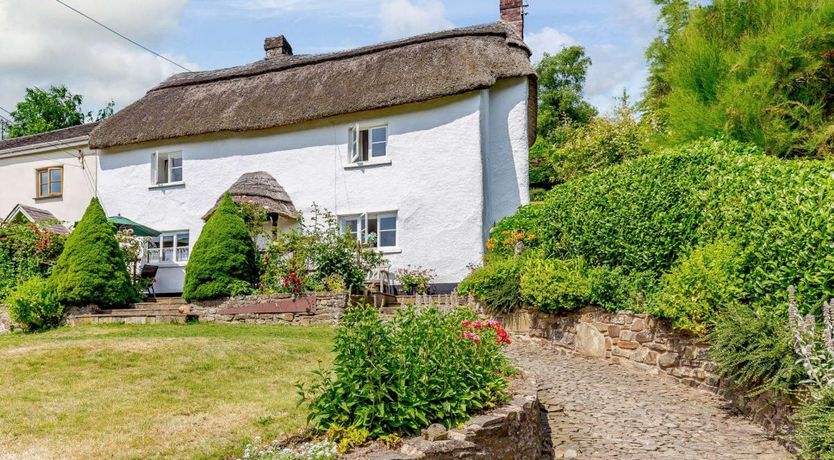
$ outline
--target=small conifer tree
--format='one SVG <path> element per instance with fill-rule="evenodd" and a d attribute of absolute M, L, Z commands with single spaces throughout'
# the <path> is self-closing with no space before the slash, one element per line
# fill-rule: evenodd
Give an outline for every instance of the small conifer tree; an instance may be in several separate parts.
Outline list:
<path fill-rule="evenodd" d="M 240 291 L 242 286 L 251 287 L 257 277 L 256 248 L 241 214 L 227 192 L 221 200 L 220 204 L 205 225 L 194 247 L 187 266 L 183 291 L 183 295 L 186 300 L 202 300 L 226 297 Z"/>
<path fill-rule="evenodd" d="M 136 298 L 136 292 L 132 285 L 123 254 L 116 239 L 114 227 L 107 219 L 104 211 L 97 198 L 93 198 L 83 216 L 66 242 L 65 246 L 54 267 L 49 281 L 55 290 L 58 301 L 67 306 L 94 304 L 106 307 L 125 305 Z"/>

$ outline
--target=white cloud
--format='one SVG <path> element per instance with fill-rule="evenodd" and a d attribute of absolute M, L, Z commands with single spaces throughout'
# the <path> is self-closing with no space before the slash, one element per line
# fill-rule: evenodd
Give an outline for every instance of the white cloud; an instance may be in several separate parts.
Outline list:
<path fill-rule="evenodd" d="M 543 53 L 547 52 L 548 54 L 552 55 L 557 53 L 567 46 L 577 45 L 577 41 L 572 37 L 551 27 L 545 27 L 538 31 L 526 34 L 525 41 L 530 48 L 533 54 L 531 58 L 533 62 L 538 62 L 543 57 Z"/>
<path fill-rule="evenodd" d="M 446 18 L 445 8 L 442 2 L 438 0 L 385 0 L 380 7 L 379 18 L 384 36 L 390 38 L 402 37 L 449 28 L 454 25 Z"/>
<path fill-rule="evenodd" d="M 11 110 L 23 97 L 25 87 L 65 84 L 73 92 L 85 96 L 85 110 L 95 110 L 113 99 L 119 108 L 129 104 L 165 78 L 182 70 L 170 63 L 125 41 L 56 2 L 19 2 L 12 0 L 0 0 L 0 69 L 0 106 Z M 187 0 L 123 0 L 119 2 L 102 2 L 94 0 L 69 0 L 68 4 L 135 40 L 192 69 L 197 67 L 183 56 L 169 55 L 158 49 L 162 39 L 175 31 Z"/>

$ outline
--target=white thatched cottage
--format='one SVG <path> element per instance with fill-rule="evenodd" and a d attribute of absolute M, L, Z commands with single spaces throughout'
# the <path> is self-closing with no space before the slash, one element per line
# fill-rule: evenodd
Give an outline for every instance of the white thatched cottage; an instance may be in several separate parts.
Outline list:
<path fill-rule="evenodd" d="M 292 211 L 306 212 L 314 203 L 337 214 L 343 224 L 363 240 L 369 232 L 378 233 L 378 246 L 395 268 L 409 264 L 437 269 L 439 284 L 451 286 L 467 274 L 467 264 L 479 262 L 490 226 L 528 201 L 528 147 L 534 139 L 536 105 L 535 74 L 529 62 L 530 51 L 522 40 L 522 0 L 501 0 L 502 21 L 493 24 L 443 31 L 346 51 L 320 55 L 295 56 L 284 37 L 265 39 L 266 59 L 243 66 L 213 71 L 183 73 L 173 76 L 96 128 L 91 135 L 91 146 L 100 150 L 99 195 L 109 215 L 120 214 L 164 232 L 157 242 L 163 249 L 150 252 L 161 264 L 158 292 L 180 291 L 189 250 L 201 231 L 204 216 L 219 197 L 246 173 L 261 171 L 274 178 L 281 189 L 277 202 L 288 196 Z"/>

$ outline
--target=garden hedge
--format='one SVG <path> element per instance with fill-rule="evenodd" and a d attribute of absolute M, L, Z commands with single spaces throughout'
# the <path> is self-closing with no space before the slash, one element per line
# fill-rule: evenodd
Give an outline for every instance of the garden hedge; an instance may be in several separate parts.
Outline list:
<path fill-rule="evenodd" d="M 136 295 L 126 265 L 124 256 L 115 237 L 115 229 L 108 220 L 97 198 L 93 198 L 82 217 L 67 240 L 63 250 L 52 270 L 50 281 L 55 290 L 57 301 L 66 306 L 75 306 L 93 304 L 104 307 L 121 306 L 133 301 Z"/>
<path fill-rule="evenodd" d="M 504 235 L 520 233 L 537 236 L 524 241 L 527 246 L 541 249 L 548 257 L 563 259 L 583 258 L 591 266 L 621 267 L 625 274 L 650 272 L 657 280 L 697 248 L 721 241 L 736 245 L 739 258 L 737 269 L 742 281 L 741 300 L 775 306 L 786 303 L 785 286 L 797 285 L 798 300 L 805 310 L 816 311 L 824 299 L 834 296 L 834 257 L 830 254 L 834 239 L 834 162 L 814 160 L 782 160 L 765 156 L 755 147 L 728 141 L 702 140 L 662 154 L 634 160 L 558 186 L 550 191 L 543 202 L 521 208 L 518 213 L 501 221 L 493 230 L 490 246 L 497 255 L 509 256 L 513 246 L 499 243 Z"/>
<path fill-rule="evenodd" d="M 258 275 L 256 260 L 256 248 L 241 214 L 227 192 L 221 200 L 220 204 L 206 223 L 194 247 L 187 265 L 183 291 L 184 297 L 187 301 L 213 299 L 227 297 L 246 288 L 251 289 Z"/>

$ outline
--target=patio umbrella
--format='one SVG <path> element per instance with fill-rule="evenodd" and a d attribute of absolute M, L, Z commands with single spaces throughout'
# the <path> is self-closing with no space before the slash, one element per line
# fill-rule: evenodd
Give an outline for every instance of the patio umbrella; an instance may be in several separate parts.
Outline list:
<path fill-rule="evenodd" d="M 145 236 L 154 237 L 159 236 L 161 232 L 133 221 L 119 215 L 109 217 L 108 219 L 111 223 L 115 224 L 118 229 L 122 229 L 129 228 L 133 230 L 135 236 Z"/>

